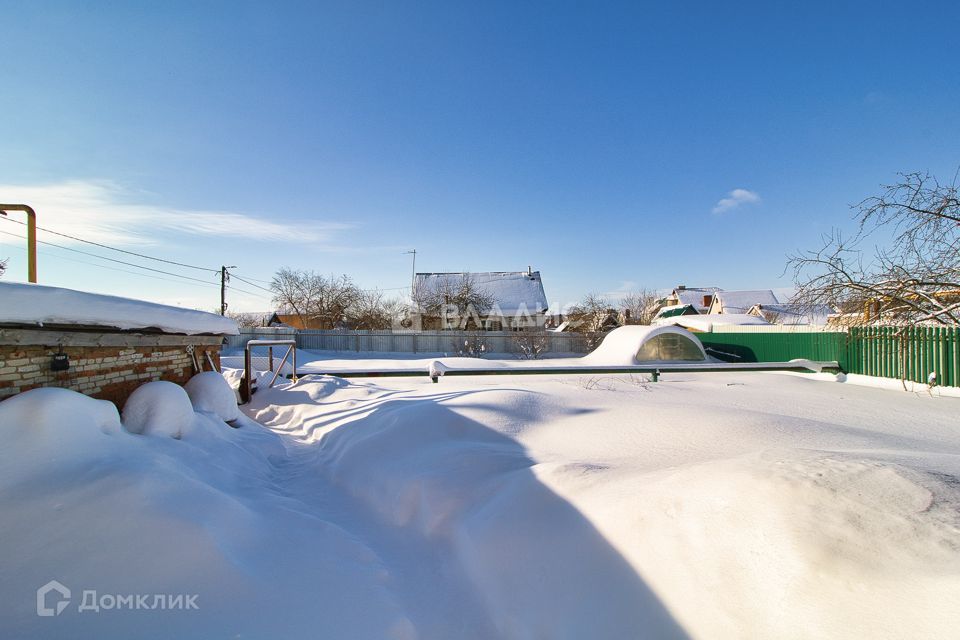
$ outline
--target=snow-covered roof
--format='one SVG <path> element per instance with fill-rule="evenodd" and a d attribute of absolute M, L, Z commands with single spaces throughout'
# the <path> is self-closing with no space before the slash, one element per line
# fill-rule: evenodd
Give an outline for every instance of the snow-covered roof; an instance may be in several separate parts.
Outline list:
<path fill-rule="evenodd" d="M 771 324 L 761 317 L 745 314 L 700 314 L 696 315 L 675 316 L 656 320 L 656 325 L 676 325 L 694 330 L 707 332 L 712 331 L 715 325 L 767 325 Z"/>
<path fill-rule="evenodd" d="M 673 293 L 677 298 L 680 305 L 692 305 L 698 310 L 705 309 L 703 302 L 704 295 L 712 295 L 723 290 L 717 287 L 705 287 L 689 288 L 682 289 L 676 288 Z"/>
<path fill-rule="evenodd" d="M 827 323 L 828 317 L 837 311 L 828 305 L 817 305 L 812 307 L 793 303 L 779 303 L 777 304 L 757 304 L 750 308 L 749 313 L 756 315 L 763 313 L 775 314 L 777 316 L 775 324 L 809 324 L 822 325 Z"/>
<path fill-rule="evenodd" d="M 151 329 L 170 333 L 194 335 L 201 334 L 234 335 L 238 333 L 237 323 L 232 319 L 211 313 L 120 297 L 83 292 L 64 288 L 18 283 L 0 283 L 0 324 L 33 325 L 65 325 L 107 327 L 123 330 Z"/>
<path fill-rule="evenodd" d="M 531 314 L 545 312 L 549 307 L 542 284 L 540 271 L 522 271 L 520 272 L 472 272 L 468 274 L 460 272 L 448 273 L 416 273 L 416 291 L 421 292 L 433 291 L 446 285 L 454 285 L 466 276 L 471 277 L 478 288 L 482 290 L 494 298 L 495 303 L 502 315 L 507 316 L 525 312 Z"/>
<path fill-rule="evenodd" d="M 666 318 L 679 315 L 682 315 L 688 311 L 692 310 L 694 314 L 698 312 L 696 306 L 691 304 L 680 304 L 676 305 L 673 305 L 661 307 L 657 312 L 655 318 Z"/>
<path fill-rule="evenodd" d="M 724 314 L 746 314 L 750 308 L 757 304 L 780 304 L 772 290 L 742 290 L 740 291 L 718 291 L 715 295 L 716 300 L 714 304 L 719 303 Z"/>

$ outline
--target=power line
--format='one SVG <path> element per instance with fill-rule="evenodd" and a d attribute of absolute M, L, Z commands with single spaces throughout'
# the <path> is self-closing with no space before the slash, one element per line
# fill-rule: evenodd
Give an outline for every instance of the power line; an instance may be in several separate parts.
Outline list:
<path fill-rule="evenodd" d="M 205 286 L 217 286 L 213 283 L 200 283 L 186 282 L 128 270 L 78 259 L 58 254 L 49 254 L 50 257 L 109 270 L 162 281 L 185 285 L 198 287 Z M 24 253 L 28 250 L 18 245 L 10 245 L 14 248 Z M 22 236 L 18 236 L 4 232 L 0 232 L 9 235 L 22 238 Z"/>
<path fill-rule="evenodd" d="M 181 281 L 119 268 L 78 259 L 56 254 L 50 254 L 51 257 L 123 273 L 148 278 L 179 284 L 194 286 L 219 286 L 215 283 L 199 280 L 195 283 Z M 229 289 L 242 293 L 256 297 L 262 297 L 262 294 L 231 286 L 229 286 Z M 25 238 L 8 232 L 0 231 L 0 233 L 21 239 Z M 49 243 L 43 242 L 43 244 L 49 244 L 54 247 L 60 249 L 72 250 L 72 249 Z M 25 248 L 15 245 L 10 245 L 14 248 L 23 252 L 27 252 Z M 172 274 L 180 278 L 188 278 L 188 277 L 177 274 Z"/>
<path fill-rule="evenodd" d="M 231 278 L 234 278 L 240 281 L 269 293 L 270 293 L 271 295 L 275 293 L 271 290 L 254 283 L 237 275 L 233 272 L 230 273 Z"/>
<path fill-rule="evenodd" d="M 184 275 L 157 269 L 95 254 L 69 247 L 46 241 L 37 240 L 38 244 L 46 245 L 108 261 L 167 275 L 207 284 L 215 284 L 210 282 Z M 0 233 L 25 240 L 25 236 L 20 235 L 4 231 L 0 231 Z"/>
<path fill-rule="evenodd" d="M 138 257 L 157 261 L 177 266 L 205 271 L 216 272 L 217 270 L 178 262 L 146 255 L 91 241 L 43 227 L 37 226 L 36 228 L 52 234 L 99 247 Z M 0 219 L 13 223 L 26 226 L 24 222 L 4 217 Z"/>

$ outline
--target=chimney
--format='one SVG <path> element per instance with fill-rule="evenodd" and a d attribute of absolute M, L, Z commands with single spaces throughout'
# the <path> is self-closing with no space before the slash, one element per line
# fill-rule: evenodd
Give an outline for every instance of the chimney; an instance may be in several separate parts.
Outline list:
<path fill-rule="evenodd" d="M 708 294 L 703 296 L 703 306 L 708 308 L 711 304 L 713 300 L 713 296 L 712 294 Z"/>
<path fill-rule="evenodd" d="M 676 289 L 680 291 L 682 291 L 686 289 L 686 286 L 681 284 L 682 285 L 677 285 Z"/>
<path fill-rule="evenodd" d="M 530 265 L 528 265 L 528 276 L 532 276 L 532 266 Z"/>

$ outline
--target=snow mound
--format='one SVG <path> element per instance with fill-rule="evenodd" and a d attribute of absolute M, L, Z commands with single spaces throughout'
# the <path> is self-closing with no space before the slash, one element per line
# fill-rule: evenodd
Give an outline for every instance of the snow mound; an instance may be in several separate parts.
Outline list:
<path fill-rule="evenodd" d="M 108 401 L 94 399 L 71 390 L 58 388 L 39 388 L 20 393 L 0 403 L 0 439 L 3 443 L 3 448 L 17 451 L 27 457 L 38 448 L 50 451 L 45 457 L 47 462 L 61 461 L 71 456 L 72 452 L 97 447 L 104 434 L 120 433 L 120 418 L 116 407 Z"/>
<path fill-rule="evenodd" d="M 736 459 L 712 462 L 650 475 L 634 485 L 633 501 L 646 506 L 629 508 L 614 534 L 611 518 L 600 527 L 615 538 L 634 540 L 625 552 L 669 603 L 698 602 L 697 610 L 680 610 L 680 620 L 694 637 L 807 637 L 814 628 L 821 637 L 841 637 L 841 630 L 857 629 L 859 637 L 935 637 L 960 621 L 955 606 L 959 592 L 956 581 L 946 576 L 960 573 L 960 533 L 955 524 L 960 491 L 938 477 L 885 462 L 832 453 L 771 451 Z M 792 617 L 816 625 L 786 629 L 782 620 Z"/>
<path fill-rule="evenodd" d="M 178 439 L 193 423 L 195 415 L 190 397 L 184 389 L 178 385 L 167 381 L 153 381 L 140 386 L 130 396 L 124 406 L 122 415 L 124 428 L 131 433 L 149 435 L 166 435 Z"/>
<path fill-rule="evenodd" d="M 705 351 L 696 336 L 687 330 L 673 326 L 656 327 L 635 325 L 631 325 L 615 329 L 606 335 L 599 346 L 581 359 L 584 363 L 609 366 L 635 365 L 647 362 L 674 361 L 704 361 L 706 357 Z"/>
<path fill-rule="evenodd" d="M 221 373 L 213 371 L 197 373 L 185 384 L 184 388 L 191 401 L 195 411 L 210 413 L 218 417 L 225 422 L 231 422 L 239 419 L 240 413 L 237 403 L 237 394 Z"/>

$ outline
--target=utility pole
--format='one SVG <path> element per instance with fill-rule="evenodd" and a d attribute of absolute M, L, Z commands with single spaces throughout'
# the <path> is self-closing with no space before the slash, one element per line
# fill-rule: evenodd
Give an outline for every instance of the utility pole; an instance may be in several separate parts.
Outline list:
<path fill-rule="evenodd" d="M 229 280 L 228 268 L 238 268 L 235 266 L 222 266 L 220 274 L 221 282 L 221 302 L 220 315 L 225 315 L 227 307 L 225 293 L 226 295 L 226 284 Z"/>
<path fill-rule="evenodd" d="M 411 286 L 411 301 L 413 302 L 415 299 L 415 278 L 416 270 L 415 272 L 416 253 L 417 253 L 416 249 L 408 251 L 404 254 L 412 254 L 412 263 Z"/>

